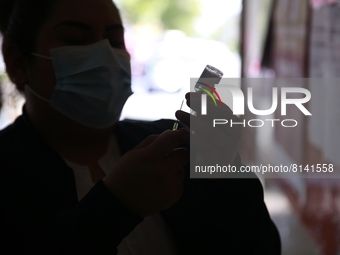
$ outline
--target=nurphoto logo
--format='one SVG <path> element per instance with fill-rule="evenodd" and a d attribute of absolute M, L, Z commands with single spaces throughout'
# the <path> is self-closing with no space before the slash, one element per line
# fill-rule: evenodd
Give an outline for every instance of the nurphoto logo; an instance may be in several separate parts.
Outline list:
<path fill-rule="evenodd" d="M 224 84 L 219 84 L 219 93 L 213 88 L 206 84 L 202 84 L 209 89 L 200 89 L 206 93 L 201 95 L 201 115 L 207 115 L 207 96 L 208 94 L 217 107 L 216 99 L 219 100 L 220 104 L 227 101 L 230 93 L 232 97 L 232 107 L 233 115 L 244 115 L 245 111 L 245 97 L 241 89 L 235 86 Z M 287 105 L 294 105 L 306 116 L 310 116 L 312 115 L 304 105 L 305 104 L 310 101 L 311 97 L 310 91 L 304 88 L 296 87 L 288 87 L 280 89 L 281 116 L 287 116 Z M 284 120 L 276 119 L 252 119 L 248 121 L 244 120 L 241 122 L 235 122 L 234 120 L 222 119 L 213 119 L 213 127 L 220 125 L 224 125 L 228 124 L 232 127 L 234 125 L 243 125 L 244 127 L 248 124 L 249 127 L 262 127 L 267 122 L 271 123 L 272 127 L 274 127 L 276 122 L 280 122 L 283 127 L 294 127 L 298 125 L 297 119 L 282 119 Z M 262 110 L 254 108 L 253 92 L 253 88 L 249 87 L 247 89 L 247 106 L 249 111 L 255 115 L 262 116 L 271 115 L 277 110 L 279 98 L 278 87 L 272 87 L 272 103 L 269 109 Z M 303 95 L 303 98 L 287 98 L 290 93 Z"/>

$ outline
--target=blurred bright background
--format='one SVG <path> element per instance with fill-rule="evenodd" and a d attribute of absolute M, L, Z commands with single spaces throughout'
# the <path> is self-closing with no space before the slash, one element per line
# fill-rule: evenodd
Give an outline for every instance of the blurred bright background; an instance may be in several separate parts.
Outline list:
<path fill-rule="evenodd" d="M 183 1 L 179 0 L 165 0 L 161 1 L 145 0 L 120 0 L 116 2 L 121 11 L 126 30 L 126 44 L 132 58 L 132 65 L 133 77 L 132 88 L 135 93 L 128 101 L 123 111 L 122 118 L 152 120 L 162 118 L 174 118 L 174 112 L 178 110 L 185 95 L 190 89 L 190 78 L 198 78 L 206 65 L 212 65 L 223 71 L 225 77 L 240 77 L 241 69 L 240 57 L 238 53 L 239 37 L 239 24 L 242 7 L 242 1 L 198 0 Z"/>
<path fill-rule="evenodd" d="M 241 69 L 241 63 L 239 53 L 239 25 L 242 7 L 242 0 L 225 1 L 215 0 L 164 0 L 160 1 L 148 0 L 117 0 L 116 3 L 121 12 L 125 29 L 125 37 L 128 50 L 131 55 L 132 75 L 132 88 L 134 93 L 129 99 L 124 108 L 121 118 L 126 119 L 154 120 L 161 118 L 175 118 L 174 113 L 180 106 L 185 94 L 190 90 L 190 78 L 198 78 L 206 65 L 212 65 L 224 72 L 224 77 L 240 77 Z M 8 81 L 4 72 L 4 66 L 1 58 L 0 63 L 0 77 L 2 81 L 3 101 L 3 108 L 0 118 L 0 129 L 13 121 L 16 116 L 20 115 L 24 99 L 15 93 L 15 89 Z"/>

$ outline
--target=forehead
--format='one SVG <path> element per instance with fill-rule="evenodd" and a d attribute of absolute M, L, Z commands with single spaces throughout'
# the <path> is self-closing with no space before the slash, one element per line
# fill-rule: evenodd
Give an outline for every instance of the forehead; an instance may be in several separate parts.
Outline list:
<path fill-rule="evenodd" d="M 52 11 L 46 25 L 52 27 L 63 21 L 68 20 L 76 20 L 88 23 L 94 26 L 103 26 L 115 24 L 122 24 L 119 12 L 111 0 L 63 0 L 58 2 Z"/>

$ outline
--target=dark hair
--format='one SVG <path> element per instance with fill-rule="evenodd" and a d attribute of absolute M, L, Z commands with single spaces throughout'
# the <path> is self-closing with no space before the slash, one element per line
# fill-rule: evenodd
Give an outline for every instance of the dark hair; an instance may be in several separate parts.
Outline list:
<path fill-rule="evenodd" d="M 54 6 L 59 0 L 0 0 L 0 31 L 3 37 L 2 51 L 11 44 L 17 46 L 20 51 L 29 58 L 30 54 L 34 49 L 37 33 L 51 12 Z"/>

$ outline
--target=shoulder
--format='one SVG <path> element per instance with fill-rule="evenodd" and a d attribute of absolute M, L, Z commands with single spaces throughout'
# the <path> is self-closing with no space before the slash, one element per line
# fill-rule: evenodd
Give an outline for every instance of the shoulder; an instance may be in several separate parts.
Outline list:
<path fill-rule="evenodd" d="M 11 124 L 2 130 L 0 132 L 0 150 L 7 150 L 12 149 L 16 150 L 23 147 L 28 146 L 32 148 L 34 146 L 38 143 L 42 141 L 42 139 L 36 130 L 34 129 L 25 115 L 21 115 Z"/>
<path fill-rule="evenodd" d="M 48 162 L 54 162 L 58 161 L 59 157 L 54 150 L 50 148 L 39 134 L 33 127 L 25 115 L 20 115 L 15 121 L 15 122 L 4 129 L 0 131 L 0 170 L 0 175 L 7 174 L 13 171 L 4 171 L 4 169 L 8 170 L 12 170 L 18 174 L 22 172 L 29 173 L 25 170 L 32 170 L 36 171 L 40 168 L 46 167 Z"/>
<path fill-rule="evenodd" d="M 20 139 L 20 133 L 18 127 L 18 123 L 20 126 L 21 118 L 20 116 L 16 121 L 0 131 L 0 151 L 1 153 L 10 151 L 14 146 L 15 148 L 17 144 Z"/>

